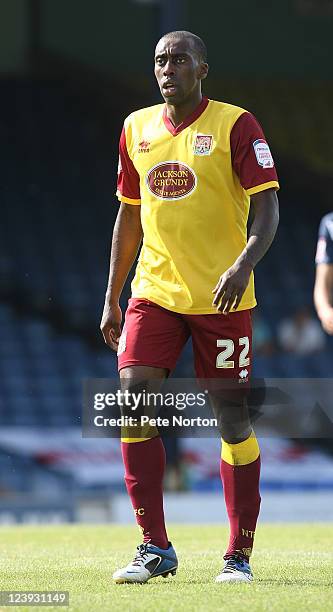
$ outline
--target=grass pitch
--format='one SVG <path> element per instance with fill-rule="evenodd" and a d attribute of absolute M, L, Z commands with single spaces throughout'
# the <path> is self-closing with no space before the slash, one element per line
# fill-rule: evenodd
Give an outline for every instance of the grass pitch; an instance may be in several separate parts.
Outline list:
<path fill-rule="evenodd" d="M 223 610 L 279 612 L 298 611 L 333 611 L 333 526 L 310 524 L 282 525 L 261 525 L 257 531 L 255 553 L 251 563 L 256 579 L 252 584 L 231 585 L 217 584 L 213 581 L 222 566 L 221 558 L 227 539 L 227 528 L 214 526 L 180 526 L 170 525 L 169 532 L 179 557 L 180 567 L 175 577 L 154 579 L 145 585 L 113 585 L 111 579 L 113 571 L 129 562 L 140 539 L 136 527 L 92 526 L 0 527 L 0 590 L 68 590 L 70 594 L 70 608 L 48 607 L 21 607 L 0 608 L 2 611 L 65 610 L 85 612 L 136 611 L 154 612 Z"/>

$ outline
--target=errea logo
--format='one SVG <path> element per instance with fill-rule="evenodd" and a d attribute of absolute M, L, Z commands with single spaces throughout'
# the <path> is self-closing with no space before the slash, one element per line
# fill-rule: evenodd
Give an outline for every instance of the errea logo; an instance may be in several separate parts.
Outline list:
<path fill-rule="evenodd" d="M 242 369 L 239 374 L 240 382 L 245 382 L 245 381 L 248 377 L 249 372 L 248 371 L 247 369 Z"/>
<path fill-rule="evenodd" d="M 143 140 L 139 143 L 138 148 L 138 153 L 146 153 L 150 152 L 150 145 L 151 143 L 147 141 Z"/>

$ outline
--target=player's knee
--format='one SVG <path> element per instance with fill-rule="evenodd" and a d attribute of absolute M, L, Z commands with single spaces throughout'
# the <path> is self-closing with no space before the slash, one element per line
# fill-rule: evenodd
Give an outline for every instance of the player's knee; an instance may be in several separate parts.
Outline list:
<path fill-rule="evenodd" d="M 252 432 L 252 427 L 250 426 L 243 428 L 233 428 L 229 426 L 225 426 L 220 429 L 220 434 L 223 440 L 229 444 L 237 444 L 242 442 L 248 439 Z"/>
<path fill-rule="evenodd" d="M 225 441 L 232 444 L 242 442 L 250 436 L 252 429 L 249 413 L 245 401 L 235 402 L 220 402 L 214 402 L 214 415 L 217 421 L 217 425 L 220 435 Z"/>

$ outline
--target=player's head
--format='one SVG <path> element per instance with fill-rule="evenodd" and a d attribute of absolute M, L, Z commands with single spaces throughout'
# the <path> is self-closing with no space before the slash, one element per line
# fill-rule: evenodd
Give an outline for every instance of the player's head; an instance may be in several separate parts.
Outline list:
<path fill-rule="evenodd" d="M 155 74 L 162 96 L 167 103 L 177 106 L 183 103 L 192 96 L 201 91 L 201 81 L 206 77 L 208 72 L 207 55 L 206 47 L 201 38 L 190 32 L 184 31 L 175 31 L 166 34 L 161 38 L 157 44 L 155 51 Z"/>

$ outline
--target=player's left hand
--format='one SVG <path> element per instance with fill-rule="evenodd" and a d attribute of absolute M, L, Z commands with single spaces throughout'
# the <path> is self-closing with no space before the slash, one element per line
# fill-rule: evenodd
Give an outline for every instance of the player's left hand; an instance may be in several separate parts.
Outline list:
<path fill-rule="evenodd" d="M 239 305 L 243 295 L 249 282 L 250 275 L 253 267 L 247 263 L 238 263 L 236 262 L 222 274 L 216 286 L 212 291 L 215 295 L 213 302 L 213 306 L 216 306 L 217 310 L 225 314 L 229 313 L 231 309 L 235 310 Z"/>

